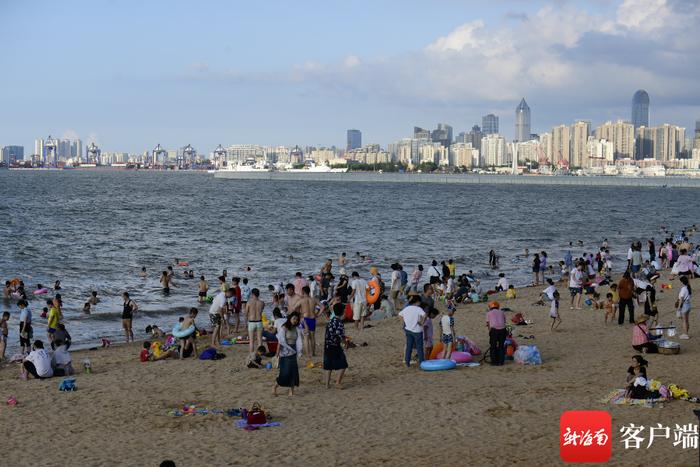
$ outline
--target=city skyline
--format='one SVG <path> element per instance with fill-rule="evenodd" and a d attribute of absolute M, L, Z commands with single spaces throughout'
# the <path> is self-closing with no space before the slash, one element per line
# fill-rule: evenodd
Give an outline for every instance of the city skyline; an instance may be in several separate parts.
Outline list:
<path fill-rule="evenodd" d="M 614 0 L 602 2 L 499 1 L 477 11 L 457 1 L 442 2 L 449 15 L 413 8 L 410 2 L 338 6 L 300 5 L 297 9 L 285 4 L 232 6 L 223 3 L 194 6 L 185 2 L 139 4 L 74 1 L 69 9 L 49 2 L 3 3 L 0 10 L 7 23 L 0 31 L 0 86 L 13 91 L 3 97 L 0 115 L 0 145 L 22 145 L 28 155 L 35 139 L 50 133 L 59 138 L 82 139 L 85 145 L 95 142 L 103 149 L 136 153 L 151 149 L 159 142 L 173 148 L 190 144 L 206 153 L 220 143 L 295 144 L 344 147 L 345 129 L 360 128 L 365 142 L 386 145 L 406 135 L 412 126 L 431 127 L 445 121 L 458 132 L 467 131 L 489 113 L 499 117 L 500 132 L 510 141 L 515 138 L 513 110 L 523 96 L 532 109 L 531 133 L 542 133 L 559 124 L 587 120 L 595 126 L 607 121 L 630 120 L 630 96 L 638 89 L 645 89 L 651 97 L 650 126 L 670 123 L 691 129 L 700 115 L 700 92 L 694 78 L 700 71 L 700 54 L 694 46 L 700 38 L 697 28 L 687 27 L 700 21 L 700 4 L 670 0 Z M 415 34 L 386 31 L 381 40 L 347 33 L 355 29 L 343 19 L 353 15 L 363 28 L 384 28 L 388 11 Z M 182 34 L 182 24 L 204 24 L 195 34 Z M 56 30 L 52 25 L 78 22 L 82 28 Z M 163 15 L 160 29 L 149 27 Z M 124 34 L 133 27 L 139 34 Z"/>

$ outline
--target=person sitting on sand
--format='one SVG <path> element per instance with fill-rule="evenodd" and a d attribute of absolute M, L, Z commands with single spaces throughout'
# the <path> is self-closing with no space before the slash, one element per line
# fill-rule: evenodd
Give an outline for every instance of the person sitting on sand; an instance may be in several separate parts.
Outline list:
<path fill-rule="evenodd" d="M 629 367 L 627 371 L 626 382 L 626 397 L 634 399 L 645 399 L 649 397 L 649 392 L 646 387 L 647 383 L 647 371 L 648 362 L 640 355 L 636 355 L 632 357 L 632 366 Z"/>
<path fill-rule="evenodd" d="M 54 376 L 68 376 L 74 374 L 74 370 L 72 366 L 72 359 L 63 340 L 57 338 L 54 342 L 56 347 L 53 353 L 51 361 Z"/>
<path fill-rule="evenodd" d="M 636 351 L 644 353 L 658 353 L 658 347 L 656 343 L 650 341 L 649 336 L 649 331 L 646 323 L 649 316 L 643 315 L 637 319 L 632 329 L 632 346 Z"/>
<path fill-rule="evenodd" d="M 146 333 L 151 335 L 152 338 L 161 338 L 165 337 L 165 332 L 161 330 L 158 326 L 154 324 L 155 325 L 150 325 L 146 326 L 145 331 Z"/>
<path fill-rule="evenodd" d="M 43 379 L 53 377 L 53 370 L 51 364 L 51 358 L 44 348 L 43 342 L 40 340 L 36 340 L 32 346 L 32 350 L 22 363 L 20 377 L 26 380 L 29 374 L 30 375 L 37 379 Z"/>
<path fill-rule="evenodd" d="M 151 343 L 150 341 L 144 341 L 142 347 L 139 358 L 141 362 L 156 361 L 176 357 L 180 354 L 177 349 L 172 348 L 168 350 L 164 350 L 162 345 L 158 342 Z"/>
<path fill-rule="evenodd" d="M 248 356 L 246 363 L 246 367 L 250 369 L 259 369 L 263 367 L 262 356 L 266 354 L 266 348 L 262 345 L 257 347 L 256 351 Z"/>
<path fill-rule="evenodd" d="M 540 294 L 540 299 L 536 302 L 533 303 L 533 305 L 537 305 L 544 306 L 548 303 L 551 303 L 554 299 L 554 294 L 557 290 L 556 286 L 551 278 L 547 278 L 546 281 L 548 285 Z"/>
<path fill-rule="evenodd" d="M 498 274 L 499 279 L 495 288 L 496 291 L 499 292 L 505 291 L 509 288 L 509 284 L 507 278 L 505 277 L 505 273 L 502 272 Z"/>

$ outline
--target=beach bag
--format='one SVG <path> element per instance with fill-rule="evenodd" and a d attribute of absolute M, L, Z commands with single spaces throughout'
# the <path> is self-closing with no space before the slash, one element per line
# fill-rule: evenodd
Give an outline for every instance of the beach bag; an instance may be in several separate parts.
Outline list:
<path fill-rule="evenodd" d="M 511 319 L 512 323 L 516 325 L 526 324 L 523 316 L 522 313 L 516 313 Z"/>
<path fill-rule="evenodd" d="M 518 347 L 515 351 L 513 355 L 515 362 L 522 364 L 540 365 L 542 363 L 541 358 L 539 351 L 537 347 L 533 345 L 533 346 L 522 345 Z"/>
<path fill-rule="evenodd" d="M 262 425 L 267 423 L 267 418 L 265 413 L 262 408 L 258 402 L 254 402 L 252 407 L 247 413 L 246 420 L 249 425 Z"/>
<path fill-rule="evenodd" d="M 59 385 L 59 391 L 63 392 L 70 391 L 74 391 L 77 389 L 75 385 L 75 378 L 72 378 L 68 379 L 64 379 Z"/>
<path fill-rule="evenodd" d="M 199 357 L 200 360 L 215 360 L 216 358 L 217 352 L 215 348 L 208 348 L 201 352 L 201 353 Z"/>

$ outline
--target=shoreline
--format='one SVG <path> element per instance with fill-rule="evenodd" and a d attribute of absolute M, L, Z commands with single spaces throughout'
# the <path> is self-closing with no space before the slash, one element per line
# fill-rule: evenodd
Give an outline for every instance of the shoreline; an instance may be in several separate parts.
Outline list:
<path fill-rule="evenodd" d="M 472 184 L 570 186 L 676 188 L 700 188 L 700 179 L 685 177 L 645 177 L 595 176 L 553 176 L 531 175 L 487 175 L 465 174 L 434 174 L 357 172 L 334 173 L 314 172 L 305 173 L 295 172 L 250 172 L 218 171 L 214 173 L 214 178 L 225 180 L 269 181 L 283 181 L 365 183 L 421 183 L 444 184 Z"/>

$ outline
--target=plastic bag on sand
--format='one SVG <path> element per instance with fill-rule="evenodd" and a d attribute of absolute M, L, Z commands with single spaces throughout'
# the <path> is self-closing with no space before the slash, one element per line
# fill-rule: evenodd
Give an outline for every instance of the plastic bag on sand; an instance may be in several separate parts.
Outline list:
<path fill-rule="evenodd" d="M 515 362 L 522 364 L 526 364 L 539 365 L 542 363 L 540 353 L 536 346 L 531 346 L 521 345 L 515 352 L 513 356 Z"/>

